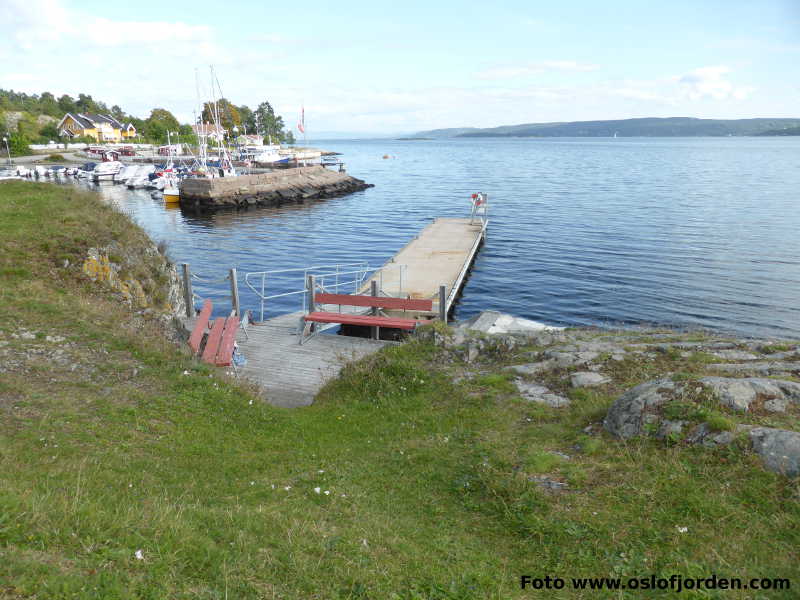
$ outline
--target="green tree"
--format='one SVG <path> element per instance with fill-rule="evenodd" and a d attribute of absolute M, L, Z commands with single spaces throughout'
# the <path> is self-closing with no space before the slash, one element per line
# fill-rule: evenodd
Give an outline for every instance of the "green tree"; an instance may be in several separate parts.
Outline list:
<path fill-rule="evenodd" d="M 248 134 L 253 134 L 257 132 L 254 125 L 253 112 L 247 105 L 243 105 L 238 107 L 237 108 L 240 116 L 242 129 L 246 128 Z"/>
<path fill-rule="evenodd" d="M 156 108 L 152 110 L 150 115 L 144 123 L 144 130 L 143 135 L 151 140 L 159 142 L 166 142 L 167 136 L 167 131 L 173 132 L 178 131 L 180 124 L 170 111 L 162 108 Z"/>
<path fill-rule="evenodd" d="M 237 107 L 224 98 L 222 98 L 216 102 L 221 126 L 230 133 L 234 126 L 241 127 L 242 123 L 240 114 Z M 206 123 L 215 123 L 213 103 L 208 102 L 204 104 L 202 115 L 202 120 Z"/>
<path fill-rule="evenodd" d="M 282 117 L 275 114 L 272 105 L 267 101 L 263 101 L 253 112 L 253 118 L 254 125 L 262 135 L 269 136 L 273 141 L 289 142 L 289 137 L 290 132 L 285 131 L 285 125 Z M 295 140 L 292 136 L 292 142 Z"/>
<path fill-rule="evenodd" d="M 87 113 L 95 113 L 99 111 L 97 105 L 90 95 L 80 93 L 78 99 L 75 104 L 76 108 L 78 112 Z"/>
<path fill-rule="evenodd" d="M 39 110 L 44 114 L 55 117 L 60 117 L 62 114 L 58 102 L 51 92 L 43 92 L 39 98 Z"/>
<path fill-rule="evenodd" d="M 19 133 L 15 133 L 10 136 L 8 142 L 9 148 L 12 156 L 21 156 L 30 155 L 33 153 L 29 146 L 29 140 L 23 135 Z"/>
<path fill-rule="evenodd" d="M 71 113 L 78 112 L 75 101 L 71 96 L 64 94 L 58 100 L 58 105 L 60 110 L 64 113 Z"/>
<path fill-rule="evenodd" d="M 110 110 L 110 113 L 114 118 L 123 123 L 127 120 L 126 114 L 124 112 L 118 105 L 113 105 Z"/>
<path fill-rule="evenodd" d="M 47 143 L 50 141 L 58 141 L 60 136 L 58 131 L 56 122 L 49 122 L 43 126 L 39 132 L 39 143 Z"/>

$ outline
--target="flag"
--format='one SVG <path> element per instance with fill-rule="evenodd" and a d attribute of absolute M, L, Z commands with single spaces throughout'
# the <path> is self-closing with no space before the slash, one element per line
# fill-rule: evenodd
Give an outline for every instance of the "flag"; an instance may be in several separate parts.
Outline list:
<path fill-rule="evenodd" d="M 298 130 L 302 133 L 305 133 L 304 116 L 304 107 L 302 107 L 301 110 L 301 114 L 300 119 L 297 125 Z"/>

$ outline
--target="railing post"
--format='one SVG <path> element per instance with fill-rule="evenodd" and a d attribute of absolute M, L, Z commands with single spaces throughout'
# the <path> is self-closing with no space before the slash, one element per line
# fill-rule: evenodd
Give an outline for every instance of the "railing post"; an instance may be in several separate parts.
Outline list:
<path fill-rule="evenodd" d="M 194 317 L 194 307 L 193 294 L 189 264 L 187 263 L 182 263 L 183 289 L 185 304 L 186 317 Z"/>
<path fill-rule="evenodd" d="M 370 295 L 377 298 L 378 292 L 378 285 L 376 280 L 372 279 L 370 287 Z M 379 327 L 375 326 L 371 326 L 371 339 L 375 340 L 379 339 Z M 373 316 L 378 316 L 378 307 L 372 307 L 371 312 Z"/>
<path fill-rule="evenodd" d="M 446 304 L 447 300 L 446 291 L 446 286 L 442 285 L 439 288 L 439 317 L 442 322 L 447 323 L 447 308 Z"/>
<path fill-rule="evenodd" d="M 265 283 L 266 273 L 262 273 L 261 292 L 260 298 L 261 298 L 260 304 L 261 314 L 261 321 L 263 324 L 264 318 L 264 308 L 265 300 L 264 296 L 265 292 Z"/>
<path fill-rule="evenodd" d="M 307 275 L 307 313 L 316 312 L 315 292 L 316 284 L 316 279 L 314 275 Z"/>
<path fill-rule="evenodd" d="M 229 274 L 231 286 L 231 294 L 232 306 L 234 313 L 237 317 L 240 316 L 240 308 L 238 286 L 237 276 L 237 272 L 235 268 L 231 268 Z"/>

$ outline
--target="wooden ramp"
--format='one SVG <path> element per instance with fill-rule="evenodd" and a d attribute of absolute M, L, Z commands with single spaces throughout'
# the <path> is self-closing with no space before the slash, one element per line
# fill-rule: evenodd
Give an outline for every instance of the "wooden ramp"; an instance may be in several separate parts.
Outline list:
<path fill-rule="evenodd" d="M 371 281 L 376 280 L 380 289 L 386 294 L 417 299 L 434 299 L 437 308 L 439 289 L 443 284 L 446 288 L 446 311 L 450 311 L 483 239 L 485 235 L 487 222 L 476 219 L 473 224 L 469 218 L 438 218 L 423 229 L 421 233 L 404 247 L 378 272 L 366 282 L 362 289 L 364 293 L 370 289 Z"/>
<path fill-rule="evenodd" d="M 310 405 L 318 391 L 330 380 L 337 376 L 344 364 L 376 352 L 389 342 L 336 335 L 318 334 L 299 345 L 296 327 L 303 313 L 297 312 L 266 320 L 261 324 L 248 326 L 247 337 L 241 330 L 237 338 L 237 343 L 248 364 L 239 368 L 239 375 L 259 385 L 268 403 L 283 407 L 294 407 Z"/>

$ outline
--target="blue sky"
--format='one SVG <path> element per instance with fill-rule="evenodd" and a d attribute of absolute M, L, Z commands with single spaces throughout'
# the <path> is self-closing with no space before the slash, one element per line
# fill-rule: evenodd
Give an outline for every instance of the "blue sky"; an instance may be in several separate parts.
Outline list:
<path fill-rule="evenodd" d="M 434 128 L 653 116 L 690 116 L 716 118 L 800 117 L 800 0 L 656 1 L 554 2 L 357 2 L 315 3 L 216 1 L 123 3 L 67 0 L 1 0 L 0 5 L 0 87 L 32 92 L 87 93 L 145 118 L 151 107 L 165 107 L 188 122 L 196 105 L 195 68 L 207 89 L 208 66 L 214 63 L 224 94 L 237 104 L 255 105 L 268 98 L 289 123 L 294 123 L 303 103 L 310 132 L 398 133 Z"/>

